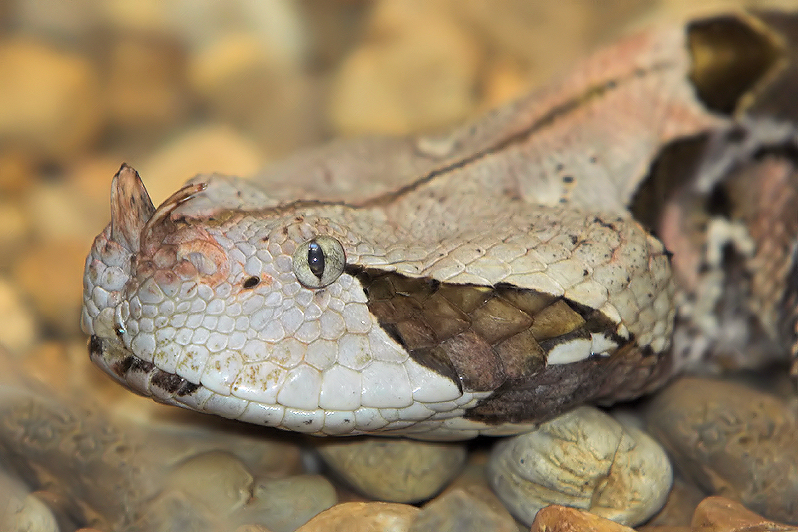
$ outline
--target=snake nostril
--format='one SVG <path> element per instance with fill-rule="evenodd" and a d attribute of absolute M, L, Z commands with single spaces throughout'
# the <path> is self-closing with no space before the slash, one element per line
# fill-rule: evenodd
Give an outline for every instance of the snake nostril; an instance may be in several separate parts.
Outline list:
<path fill-rule="evenodd" d="M 256 276 L 254 276 L 247 278 L 243 283 L 243 288 L 246 289 L 250 289 L 256 287 L 260 282 L 260 278 Z"/>

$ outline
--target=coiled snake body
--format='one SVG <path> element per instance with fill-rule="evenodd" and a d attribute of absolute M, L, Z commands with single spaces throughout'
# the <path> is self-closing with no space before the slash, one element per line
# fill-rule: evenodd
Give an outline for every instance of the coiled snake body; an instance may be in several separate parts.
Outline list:
<path fill-rule="evenodd" d="M 164 402 L 255 423 L 316 434 L 388 433 L 435 439 L 516 433 L 579 404 L 630 399 L 652 390 L 684 366 L 707 358 L 737 365 L 743 341 L 751 350 L 744 363 L 786 355 L 795 341 L 796 181 L 788 148 L 796 145 L 792 124 L 767 106 L 789 50 L 761 28 L 760 22 L 730 16 L 635 36 L 599 53 L 562 80 L 449 135 L 411 139 L 372 139 L 336 144 L 294 157 L 253 182 L 219 175 L 200 175 L 155 209 L 136 171 L 124 164 L 112 184 L 110 225 L 98 236 L 87 259 L 82 321 L 93 361 L 129 388 Z M 746 61 L 701 65 L 702 52 L 727 46 L 728 37 L 762 65 L 754 79 Z"/>

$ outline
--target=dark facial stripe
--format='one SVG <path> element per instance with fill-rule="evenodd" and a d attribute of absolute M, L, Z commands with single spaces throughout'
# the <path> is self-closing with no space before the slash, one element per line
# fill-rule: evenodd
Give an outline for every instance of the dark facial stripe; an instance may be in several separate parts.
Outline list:
<path fill-rule="evenodd" d="M 525 382 L 546 369 L 548 353 L 558 345 L 580 338 L 589 340 L 592 333 L 603 334 L 621 346 L 630 341 L 615 334 L 616 324 L 598 311 L 562 298 L 505 284 L 489 287 L 470 285 L 454 285 L 350 266 L 347 271 L 359 280 L 368 298 L 369 309 L 389 335 L 405 348 L 416 362 L 452 380 L 467 391 L 493 391 L 507 382 Z"/>

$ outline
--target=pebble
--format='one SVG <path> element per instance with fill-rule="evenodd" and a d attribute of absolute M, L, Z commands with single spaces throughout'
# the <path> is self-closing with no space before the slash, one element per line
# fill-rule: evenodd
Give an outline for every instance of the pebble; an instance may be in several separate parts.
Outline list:
<path fill-rule="evenodd" d="M 321 513 L 302 526 L 298 528 L 296 532 L 409 532 L 414 518 L 419 513 L 419 509 L 413 506 L 403 504 L 380 502 L 350 502 L 337 505 Z"/>
<path fill-rule="evenodd" d="M 481 61 L 481 52 L 472 33 L 459 26 L 440 12 L 437 4 L 418 0 L 397 2 L 379 1 L 373 8 L 367 30 L 368 37 L 344 60 L 333 81 L 328 114 L 332 125 L 338 134 L 349 136 L 367 133 L 403 134 L 413 131 L 429 131 L 463 120 L 476 106 L 476 78 Z"/>
<path fill-rule="evenodd" d="M 798 527 L 770 521 L 751 511 L 738 502 L 724 497 L 715 496 L 704 499 L 695 511 L 692 523 L 692 532 L 794 532 L 798 531 Z"/>
<path fill-rule="evenodd" d="M 159 142 L 164 134 L 186 120 L 193 109 L 194 102 L 186 80 L 187 54 L 181 42 L 174 37 L 155 31 L 145 33 L 133 32 L 121 32 L 112 42 L 108 51 L 106 67 L 108 78 L 105 88 L 108 118 L 111 124 L 131 137 L 126 144 L 135 139 L 148 140 L 152 143 Z"/>
<path fill-rule="evenodd" d="M 246 522 L 260 523 L 275 532 L 292 532 L 318 514 L 336 504 L 337 500 L 336 490 L 327 479 L 319 475 L 299 475 L 281 479 L 260 479 L 256 481 L 252 493 L 252 498 L 241 513 L 240 519 Z"/>
<path fill-rule="evenodd" d="M 58 522 L 52 511 L 48 508 L 46 504 L 33 494 L 29 493 L 23 484 L 0 471 L 0 522 L 0 530 L 12 532 L 59 532 Z"/>
<path fill-rule="evenodd" d="M 270 46 L 257 35 L 245 33 L 230 33 L 209 43 L 193 55 L 188 72 L 188 82 L 216 118 L 235 127 L 258 141 L 258 145 L 268 147 L 268 152 L 272 157 L 284 156 L 301 146 L 319 143 L 322 139 L 321 123 L 318 119 L 322 103 L 313 79 L 308 77 L 301 68 L 303 64 L 290 57 L 277 45 Z"/>
<path fill-rule="evenodd" d="M 55 161 L 69 160 L 88 148 L 98 135 L 103 122 L 101 107 L 96 104 L 100 99 L 100 85 L 95 67 L 84 57 L 21 37 L 0 41 L 0 100 L 3 104 L 0 108 L 0 137 L 5 143 L 21 145 L 39 155 L 40 160 Z"/>
<path fill-rule="evenodd" d="M 464 445 L 457 443 L 442 443 L 372 437 L 324 442 L 318 446 L 318 451 L 326 464 L 338 475 L 367 497 L 385 501 L 410 503 L 425 500 L 437 493 L 458 474 L 465 462 L 466 450 Z"/>
<path fill-rule="evenodd" d="M 220 124 L 208 124 L 185 132 L 170 141 L 139 164 L 134 161 L 129 161 L 139 172 L 154 204 L 158 205 L 191 178 L 200 173 L 218 173 L 245 177 L 253 174 L 264 165 L 264 157 L 261 151 L 252 141 L 228 126 Z"/>
<path fill-rule="evenodd" d="M 625 426 L 594 407 L 581 407 L 539 426 L 538 430 L 501 441 L 495 445 L 488 466 L 488 479 L 493 489 L 515 517 L 527 524 L 532 523 L 538 510 L 550 504 L 560 504 L 588 510 L 600 516 L 633 526 L 646 520 L 663 506 L 672 482 L 672 470 L 664 451 L 651 437 L 631 426 Z"/>
<path fill-rule="evenodd" d="M 61 238 L 44 241 L 39 245 L 18 251 L 13 269 L 13 274 L 17 281 L 17 287 L 31 302 L 37 312 L 49 326 L 54 328 L 68 338 L 79 333 L 79 319 L 82 302 L 82 284 L 74 281 L 82 279 L 88 243 L 82 240 Z"/>
<path fill-rule="evenodd" d="M 416 518 L 411 528 L 411 532 L 481 532 L 485 531 L 506 532 L 517 532 L 518 528 L 515 521 L 506 508 L 499 503 L 493 501 L 493 495 L 488 489 L 478 486 L 471 486 L 467 488 L 458 488 L 450 490 L 426 504 Z"/>
<path fill-rule="evenodd" d="M 706 494 L 693 484 L 687 481 L 679 475 L 675 475 L 673 486 L 662 509 L 658 512 L 646 523 L 646 527 L 656 526 L 661 527 L 668 526 L 672 527 L 681 526 L 689 526 L 695 509 L 704 498 Z"/>
<path fill-rule="evenodd" d="M 0 340 L 11 352 L 19 355 L 26 352 L 33 346 L 36 336 L 37 330 L 35 317 L 31 310 L 22 299 L 19 293 L 7 278 L 0 277 Z"/>
<path fill-rule="evenodd" d="M 245 505 L 252 496 L 254 479 L 241 460 L 228 453 L 220 451 L 212 451 L 193 456 L 172 469 L 166 477 L 165 489 L 178 492 L 195 501 L 197 505 L 217 515 L 230 515 Z"/>
<path fill-rule="evenodd" d="M 539 511 L 531 525 L 531 532 L 571 532 L 575 531 L 584 532 L 634 532 L 633 529 L 613 521 L 584 510 L 558 505 L 552 505 L 543 508 Z"/>
<path fill-rule="evenodd" d="M 739 500 L 748 507 L 770 519 L 798 524 L 798 429 L 795 414 L 778 398 L 737 383 L 708 379 L 682 378 L 654 397 L 647 417 L 650 431 L 669 451 L 678 469 L 709 493 L 720 494 Z"/>

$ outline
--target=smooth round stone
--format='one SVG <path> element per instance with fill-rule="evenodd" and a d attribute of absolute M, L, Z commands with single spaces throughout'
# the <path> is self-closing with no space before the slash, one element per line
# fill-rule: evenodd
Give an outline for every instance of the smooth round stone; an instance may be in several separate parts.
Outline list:
<path fill-rule="evenodd" d="M 314 475 L 299 475 L 281 479 L 260 479 L 255 482 L 252 497 L 238 519 L 241 522 L 261 524 L 274 532 L 292 532 L 318 514 L 337 503 L 337 494 L 332 484 L 322 476 Z"/>
<path fill-rule="evenodd" d="M 253 477 L 241 460 L 229 453 L 221 451 L 212 451 L 192 457 L 175 467 L 167 477 L 167 488 L 182 493 L 203 507 L 209 509 L 215 514 L 229 515 L 246 504 L 252 494 Z"/>
<path fill-rule="evenodd" d="M 654 398 L 646 414 L 651 433 L 668 449 L 680 471 L 709 493 L 721 494 L 740 501 L 748 508 L 770 519 L 798 524 L 798 422 L 788 407 L 776 397 L 736 383 L 696 378 L 685 378 L 674 383 Z"/>
<path fill-rule="evenodd" d="M 487 469 L 490 485 L 509 510 L 521 521 L 530 526 L 540 509 L 551 504 L 558 504 L 587 510 L 597 515 L 630 526 L 643 522 L 661 508 L 667 497 L 672 481 L 672 469 L 663 449 L 650 437 L 636 428 L 624 425 L 594 407 L 580 407 L 540 426 L 538 430 L 501 441 L 494 447 Z"/>
<path fill-rule="evenodd" d="M 416 518 L 411 528 L 411 532 L 480 532 L 484 531 L 505 532 L 517 532 L 518 528 L 513 518 L 486 487 L 473 485 L 466 488 L 458 488 L 447 491 L 424 506 Z"/>
<path fill-rule="evenodd" d="M 425 442 L 400 439 L 365 438 L 361 439 L 325 442 L 317 448 L 325 463 L 351 485 L 366 496 L 385 501 L 409 503 L 428 499 L 445 487 L 460 471 L 466 459 L 466 447 L 461 444 Z"/>
<path fill-rule="evenodd" d="M 350 502 L 337 505 L 321 513 L 296 530 L 296 532 L 408 532 L 415 516 L 419 513 L 419 509 L 410 505 L 380 502 Z"/>
<path fill-rule="evenodd" d="M 0 511 L 0 530 L 42 532 L 59 532 L 59 527 L 55 515 L 47 505 L 35 495 L 27 492 L 27 488 L 17 481 L 0 471 Z"/>

